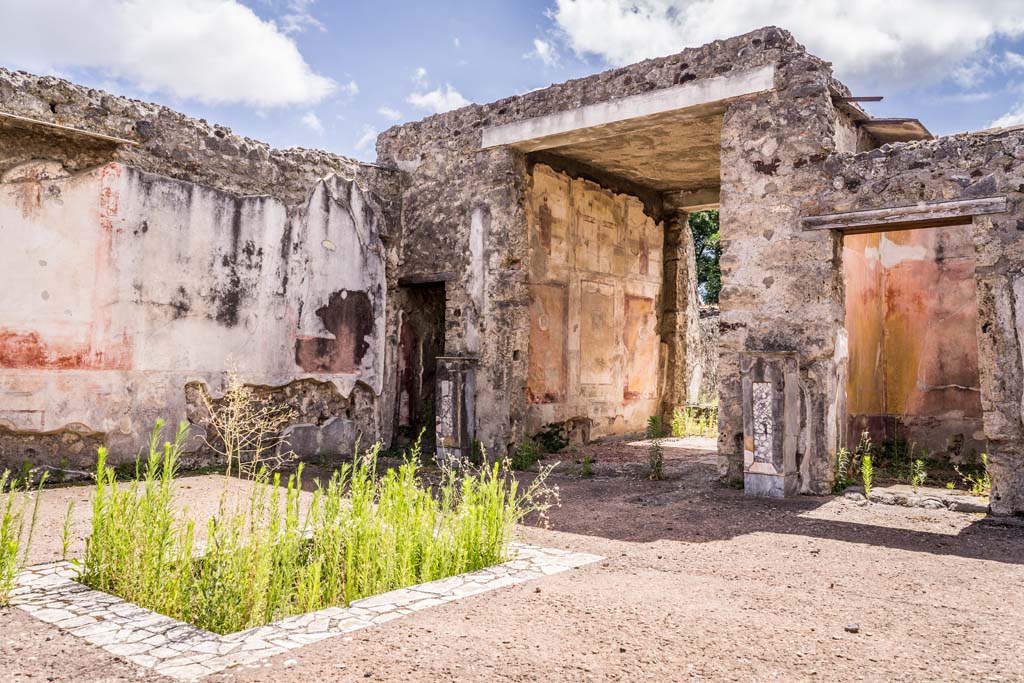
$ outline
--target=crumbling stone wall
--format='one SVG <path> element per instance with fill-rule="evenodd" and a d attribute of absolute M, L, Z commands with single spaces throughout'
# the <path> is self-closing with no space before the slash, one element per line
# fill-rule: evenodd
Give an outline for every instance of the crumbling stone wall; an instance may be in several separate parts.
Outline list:
<path fill-rule="evenodd" d="M 699 331 L 700 335 L 699 358 L 697 365 L 700 369 L 700 381 L 695 393 L 691 392 L 688 397 L 689 401 L 702 404 L 716 403 L 718 399 L 718 372 L 719 336 L 719 311 L 718 306 L 701 306 L 699 313 Z"/>
<path fill-rule="evenodd" d="M 839 240 L 831 234 L 803 234 L 798 223 L 810 191 L 799 169 L 855 141 L 831 99 L 832 91 L 847 91 L 831 77 L 830 65 L 795 48 L 777 56 L 774 90 L 733 102 L 725 116 L 722 129 L 721 226 L 723 287 L 720 295 L 719 398 L 719 469 L 729 480 L 738 481 L 743 469 L 744 451 L 753 452 L 753 442 L 744 442 L 741 358 L 751 354 L 795 354 L 798 365 L 799 414 L 796 450 L 802 493 L 826 493 L 832 476 L 832 463 L 845 419 L 845 381 L 846 353 L 842 277 L 838 265 Z"/>
<path fill-rule="evenodd" d="M 661 307 L 662 381 L 660 416 L 663 424 L 669 425 L 676 409 L 697 402 L 706 384 L 706 378 L 711 369 L 706 360 L 709 351 L 715 355 L 714 364 L 717 365 L 717 344 L 709 349 L 705 346 L 701 329 L 694 241 L 689 225 L 689 214 L 672 206 L 670 201 L 665 208 L 664 257 L 664 270 Z M 713 379 L 709 389 L 710 394 L 718 395 Z"/>
<path fill-rule="evenodd" d="M 1008 213 L 975 217 L 971 227 L 974 247 L 978 314 L 977 332 L 984 434 L 990 455 L 989 467 L 993 480 L 991 510 L 1004 514 L 1024 511 L 1024 424 L 1022 420 L 1022 389 L 1024 385 L 1024 362 L 1020 340 L 1024 331 L 1024 276 L 1024 239 L 1024 130 L 1008 129 L 885 146 L 861 154 L 839 153 L 808 163 L 793 181 L 807 190 L 800 211 L 805 215 L 894 207 L 928 202 L 996 196 L 1008 197 Z"/>
<path fill-rule="evenodd" d="M 448 284 L 446 354 L 480 356 L 477 384 L 477 433 L 486 446 L 507 446 L 524 432 L 529 335 L 528 240 L 525 201 L 528 162 L 527 156 L 508 147 L 481 149 L 482 129 L 769 64 L 780 64 L 776 94 L 746 98 L 733 105 L 726 117 L 723 145 L 729 145 L 723 160 L 723 206 L 728 200 L 739 226 L 735 239 L 764 240 L 759 224 L 766 218 L 752 209 L 743 217 L 747 201 L 762 202 L 779 154 L 790 162 L 836 150 L 836 112 L 828 96 L 828 86 L 847 91 L 831 79 L 827 63 L 809 56 L 786 31 L 771 27 L 722 41 L 488 104 L 471 106 L 390 129 L 378 137 L 378 161 L 403 170 L 401 243 L 397 268 L 400 275 L 452 270 L 455 276 Z M 734 292 L 733 302 L 723 306 L 723 329 L 730 332 L 726 353 L 732 354 L 723 377 L 736 369 L 736 356 L 749 339 L 744 330 L 758 301 L 744 295 L 745 281 Z M 738 385 L 725 386 L 723 402 L 736 405 L 725 413 L 722 448 L 738 477 L 742 463 L 742 445 L 732 440 L 741 430 Z M 817 342 L 817 330 L 809 330 L 793 342 L 796 346 L 810 340 L 812 366 L 832 342 Z M 778 309 L 772 319 L 764 318 L 765 335 L 772 336 L 780 319 Z M 835 374 L 833 361 L 824 359 L 814 375 Z M 744 166 L 726 179 L 727 161 Z M 810 286 L 798 290 L 812 301 L 818 299 Z M 755 184 L 748 195 L 740 188 L 747 179 Z M 738 263 L 742 248 L 734 240 L 734 263 Z M 841 319 L 840 305 L 829 319 L 832 324 Z M 816 438 L 815 445 L 824 447 L 829 438 Z M 768 216 L 768 222 L 785 222 L 785 218 Z M 723 240 L 730 228 L 723 217 Z M 835 395 L 835 379 L 825 389 Z M 775 148 L 768 145 L 768 137 L 777 139 Z M 822 411 L 825 400 L 813 399 Z M 795 202 L 789 215 L 796 216 Z"/>
<path fill-rule="evenodd" d="M 358 426 L 366 441 L 387 435 L 391 420 L 380 409 L 390 399 L 385 339 L 391 322 L 386 306 L 387 239 L 397 230 L 396 173 L 323 152 L 275 149 L 162 107 L 113 96 L 56 79 L 0 70 L 0 108 L 21 116 L 139 142 L 117 145 L 86 135 L 8 119 L 0 120 L 0 201 L 2 285 L 7 295 L 0 304 L 0 423 L 6 428 L 1 466 L 18 466 L 42 453 L 28 435 L 80 431 L 101 435 L 117 457 L 132 457 L 158 415 L 174 422 L 187 413 L 186 386 L 198 381 L 217 393 L 230 364 L 246 382 L 292 394 L 293 383 L 309 380 L 331 385 L 337 400 L 298 402 L 300 424 L 323 425 L 325 408 Z M 57 466 L 57 453 L 38 464 Z M 369 403 L 362 395 L 367 386 L 375 397 Z M 338 443 L 338 451 L 349 452 L 352 443 Z"/>

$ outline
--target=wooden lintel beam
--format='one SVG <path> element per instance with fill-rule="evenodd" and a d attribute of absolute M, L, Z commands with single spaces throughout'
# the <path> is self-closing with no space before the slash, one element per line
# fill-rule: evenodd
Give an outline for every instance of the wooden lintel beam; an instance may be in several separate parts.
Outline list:
<path fill-rule="evenodd" d="M 445 271 L 443 272 L 421 273 L 415 273 L 398 277 L 398 286 L 434 285 L 448 282 L 455 279 L 455 273 Z"/>
<path fill-rule="evenodd" d="M 83 137 L 115 145 L 121 145 L 138 146 L 138 142 L 118 137 L 31 118 L 0 110 L 0 122 L 22 127 L 40 128 L 54 132 L 62 135 L 76 137 Z"/>
<path fill-rule="evenodd" d="M 878 102 L 883 100 L 883 96 L 833 96 L 833 101 L 838 102 Z"/>
<path fill-rule="evenodd" d="M 806 217 L 800 220 L 802 229 L 807 231 L 840 230 L 846 233 L 891 231 L 965 223 L 974 216 L 1007 212 L 1008 208 L 1005 195 L 986 198 L 927 203 L 873 210 L 855 211 Z"/>

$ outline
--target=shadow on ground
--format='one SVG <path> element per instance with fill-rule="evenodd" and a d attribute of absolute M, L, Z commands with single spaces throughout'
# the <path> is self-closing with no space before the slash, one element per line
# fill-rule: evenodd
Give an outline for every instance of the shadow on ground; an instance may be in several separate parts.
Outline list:
<path fill-rule="evenodd" d="M 873 504 L 864 506 L 842 498 L 805 496 L 785 500 L 748 497 L 719 483 L 714 451 L 684 446 L 666 449 L 666 480 L 653 482 L 645 477 L 645 446 L 641 443 L 620 442 L 595 448 L 595 477 L 584 478 L 570 471 L 553 477 L 561 492 L 561 507 L 550 513 L 550 527 L 554 530 L 621 541 L 647 543 L 662 540 L 696 543 L 723 541 L 747 534 L 777 534 L 826 539 L 918 552 L 1019 564 L 1024 563 L 1024 520 Z"/>

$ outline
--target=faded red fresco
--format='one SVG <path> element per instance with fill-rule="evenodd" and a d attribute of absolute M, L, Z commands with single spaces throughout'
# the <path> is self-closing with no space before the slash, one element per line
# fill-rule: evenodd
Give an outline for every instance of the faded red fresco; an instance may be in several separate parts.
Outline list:
<path fill-rule="evenodd" d="M 656 398 L 655 386 L 650 380 L 658 375 L 658 342 L 656 334 L 656 322 L 653 298 L 625 295 L 625 320 L 623 334 L 623 343 L 625 351 L 625 379 L 623 395 L 625 400 L 634 400 L 640 398 Z"/>
<path fill-rule="evenodd" d="M 88 344 L 57 340 L 42 340 L 37 332 L 20 332 L 0 328 L 0 367 L 16 369 L 80 369 L 103 370 L 126 370 L 131 368 L 132 350 L 131 340 L 126 334 L 121 337 L 120 345 L 109 345 L 108 349 L 93 351 Z"/>
<path fill-rule="evenodd" d="M 846 277 L 846 323 L 850 345 L 848 385 L 848 407 L 851 417 L 894 416 L 903 421 L 956 414 L 965 418 L 981 418 L 977 336 L 977 305 L 974 272 L 974 250 L 970 229 L 963 226 L 848 236 L 844 237 L 844 261 Z"/>
<path fill-rule="evenodd" d="M 108 304 L 116 299 L 116 260 L 114 256 L 114 240 L 121 227 L 118 214 L 119 196 L 116 186 L 122 171 L 121 166 L 111 163 L 100 171 L 100 187 L 97 199 L 98 237 L 93 257 L 94 273 L 90 300 L 89 323 L 83 323 L 82 333 L 70 336 L 64 331 L 54 333 L 44 329 L 30 330 L 0 327 L 0 367 L 19 369 L 50 369 L 128 370 L 133 366 L 133 341 L 123 326 L 119 331 L 112 318 L 113 307 Z"/>
<path fill-rule="evenodd" d="M 343 374 L 358 372 L 369 345 L 365 338 L 372 333 L 374 316 L 371 303 L 367 292 L 342 290 L 331 294 L 327 304 L 316 311 L 325 328 L 334 337 L 298 337 L 295 343 L 295 363 L 305 371 L 313 373 Z"/>

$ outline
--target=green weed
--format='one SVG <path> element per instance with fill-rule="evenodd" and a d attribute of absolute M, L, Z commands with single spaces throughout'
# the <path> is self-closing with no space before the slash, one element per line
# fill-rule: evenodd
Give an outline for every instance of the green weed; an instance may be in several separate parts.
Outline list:
<path fill-rule="evenodd" d="M 835 476 L 832 488 L 833 495 L 841 495 L 850 484 L 850 475 L 849 470 L 851 458 L 851 453 L 847 448 L 843 447 L 838 450 L 836 454 L 836 467 Z"/>
<path fill-rule="evenodd" d="M 63 522 L 61 539 L 62 543 L 62 560 L 67 560 L 68 558 L 72 535 L 73 525 L 74 500 L 72 498 L 68 503 Z"/>
<path fill-rule="evenodd" d="M 250 495 L 230 503 L 226 488 L 217 513 L 206 523 L 207 539 L 204 549 L 197 546 L 195 526 L 178 512 L 175 503 L 175 475 L 187 428 L 183 422 L 174 441 L 158 446 L 163 423 L 158 423 L 150 440 L 149 456 L 138 480 L 121 486 L 106 463 L 106 450 L 99 451 L 91 530 L 79 578 L 84 584 L 222 635 L 263 624 L 288 616 L 350 602 L 363 597 L 492 565 L 507 559 L 511 530 L 527 513 L 544 512 L 550 504 L 543 471 L 525 491 L 496 464 L 476 471 L 447 469 L 433 492 L 419 479 L 418 443 L 400 467 L 377 476 L 378 445 L 341 467 L 324 485 L 318 482 L 306 512 L 300 512 L 301 467 L 282 484 L 281 475 L 256 472 Z"/>
<path fill-rule="evenodd" d="M 864 455 L 861 459 L 861 474 L 865 497 L 869 497 L 872 489 L 873 477 L 873 472 L 872 457 L 869 455 Z"/>
<path fill-rule="evenodd" d="M 717 406 L 686 406 L 682 408 L 674 408 L 671 420 L 671 433 L 673 437 L 699 436 L 704 437 L 717 437 Z"/>
<path fill-rule="evenodd" d="M 646 433 L 647 437 L 650 441 L 648 448 L 648 466 L 650 479 L 655 480 L 659 480 L 663 478 L 664 456 L 663 449 L 660 442 L 663 435 L 660 417 L 655 415 L 648 418 Z"/>
<path fill-rule="evenodd" d="M 543 426 L 545 427 L 538 433 L 536 438 L 546 453 L 554 454 L 559 452 L 568 446 L 570 442 L 567 433 L 567 429 L 564 423 L 551 423 Z"/>
<path fill-rule="evenodd" d="M 927 478 L 927 473 L 924 459 L 915 459 L 913 462 L 911 474 L 911 485 L 914 490 L 925 485 Z"/>
<path fill-rule="evenodd" d="M 511 469 L 518 471 L 527 470 L 531 468 L 541 460 L 543 456 L 535 442 L 529 439 L 525 439 L 517 444 L 510 458 Z"/>
<path fill-rule="evenodd" d="M 5 495 L 0 518 L 0 607 L 9 604 L 10 594 L 14 587 L 18 573 L 24 568 L 33 537 L 40 498 L 39 493 L 47 478 L 45 472 L 41 477 L 31 501 L 29 478 L 24 476 L 11 476 L 10 472 L 5 470 L 0 476 L 0 495 Z"/>
<path fill-rule="evenodd" d="M 589 478 L 593 476 L 593 461 L 589 454 L 584 454 L 581 461 L 580 468 L 580 476 L 583 478 Z"/>
<path fill-rule="evenodd" d="M 972 473 L 964 473 L 959 466 L 954 466 L 955 471 L 963 480 L 968 489 L 972 495 L 980 497 L 988 496 L 991 491 L 991 479 L 988 470 L 988 454 L 983 452 L 980 456 L 981 464 L 977 471 Z"/>

